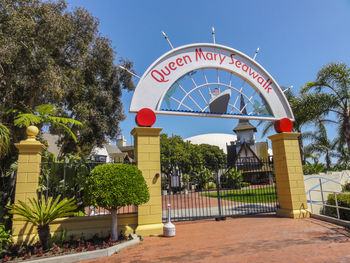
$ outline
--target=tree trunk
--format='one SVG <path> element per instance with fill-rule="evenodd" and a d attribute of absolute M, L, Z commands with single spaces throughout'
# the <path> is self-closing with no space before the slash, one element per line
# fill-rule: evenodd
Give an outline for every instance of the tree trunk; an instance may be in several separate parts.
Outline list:
<path fill-rule="evenodd" d="M 50 229 L 48 224 L 44 225 L 41 225 L 37 226 L 37 230 L 39 235 L 40 242 L 43 247 L 44 250 L 47 250 L 49 248 L 48 241 L 50 237 Z"/>
<path fill-rule="evenodd" d="M 112 225 L 111 232 L 113 240 L 116 241 L 118 240 L 118 236 L 117 221 L 117 209 L 112 209 L 110 210 L 112 217 Z"/>
<path fill-rule="evenodd" d="M 350 116 L 345 116 L 344 119 L 344 136 L 346 140 L 348 148 L 349 154 L 350 152 Z"/>
<path fill-rule="evenodd" d="M 326 151 L 326 163 L 327 169 L 330 169 L 331 164 L 330 155 L 329 157 L 329 153 L 330 152 Z"/>
<path fill-rule="evenodd" d="M 306 161 L 305 163 L 305 156 L 304 151 L 303 142 L 301 134 L 300 134 L 298 138 L 299 145 L 299 149 L 301 158 L 302 165 L 305 165 Z M 297 131 L 300 133 L 301 133 L 301 131 Z"/>

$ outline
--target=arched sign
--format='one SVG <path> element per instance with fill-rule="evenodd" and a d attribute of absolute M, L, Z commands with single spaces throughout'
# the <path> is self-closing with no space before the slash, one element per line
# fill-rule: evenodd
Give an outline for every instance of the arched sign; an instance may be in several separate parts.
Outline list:
<path fill-rule="evenodd" d="M 156 60 L 145 72 L 138 83 L 131 102 L 130 112 L 137 112 L 143 108 L 150 108 L 157 114 L 184 115 L 229 118 L 235 118 L 265 120 L 278 120 L 284 118 L 295 119 L 285 96 L 277 83 L 269 73 L 253 59 L 234 49 L 222 45 L 206 43 L 199 43 L 182 46 L 171 50 Z"/>

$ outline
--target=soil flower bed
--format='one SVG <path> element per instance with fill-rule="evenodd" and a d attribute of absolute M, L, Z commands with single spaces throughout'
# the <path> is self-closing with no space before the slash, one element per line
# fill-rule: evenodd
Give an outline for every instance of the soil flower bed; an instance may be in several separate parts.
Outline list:
<path fill-rule="evenodd" d="M 105 249 L 121 243 L 133 238 L 131 236 L 127 237 L 123 235 L 119 236 L 118 241 L 113 241 L 112 237 L 104 238 L 100 238 L 97 234 L 90 239 L 86 241 L 84 237 L 78 239 L 65 242 L 57 242 L 61 244 L 53 243 L 51 248 L 45 251 L 39 242 L 35 244 L 30 246 L 26 245 L 13 245 L 9 246 L 7 250 L 2 253 L 1 262 L 19 262 L 30 259 L 32 260 L 41 258 L 57 256 L 72 254 L 87 251 L 91 251 L 101 249 Z"/>

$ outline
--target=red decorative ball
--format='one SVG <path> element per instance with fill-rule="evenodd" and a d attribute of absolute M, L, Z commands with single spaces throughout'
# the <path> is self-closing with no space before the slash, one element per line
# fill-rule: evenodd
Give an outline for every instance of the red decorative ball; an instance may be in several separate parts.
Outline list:
<path fill-rule="evenodd" d="M 137 125 L 143 127 L 150 127 L 154 124 L 156 120 L 156 116 L 152 109 L 146 108 L 144 108 L 137 112 L 137 114 L 135 120 Z"/>
<path fill-rule="evenodd" d="M 274 127 L 277 133 L 287 132 L 291 132 L 293 128 L 293 124 L 291 120 L 288 118 L 283 118 L 283 119 L 276 121 L 275 120 Z"/>

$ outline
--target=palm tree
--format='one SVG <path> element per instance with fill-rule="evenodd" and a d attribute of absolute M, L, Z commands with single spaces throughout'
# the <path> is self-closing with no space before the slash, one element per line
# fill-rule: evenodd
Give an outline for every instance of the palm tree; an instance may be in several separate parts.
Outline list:
<path fill-rule="evenodd" d="M 57 111 L 53 105 L 48 104 L 44 104 L 36 107 L 33 113 L 20 113 L 16 116 L 14 121 L 14 125 L 20 128 L 27 127 L 31 125 L 39 125 L 41 126 L 45 124 L 50 125 L 62 130 L 73 138 L 74 141 L 77 142 L 76 136 L 72 131 L 70 125 L 82 126 L 81 122 L 71 118 L 61 117 L 57 117 Z"/>
<path fill-rule="evenodd" d="M 328 63 L 318 72 L 316 81 L 306 83 L 306 85 L 301 89 L 301 94 L 310 94 L 314 96 L 322 96 L 322 100 L 319 101 L 319 106 L 324 106 L 325 113 L 335 113 L 338 119 L 335 121 L 327 120 L 340 126 L 338 128 L 340 140 L 345 142 L 346 141 L 349 152 L 350 150 L 350 100 L 350 69 L 343 63 Z M 314 92 L 309 93 L 311 90 Z"/>
<path fill-rule="evenodd" d="M 336 148 L 338 143 L 338 139 L 336 137 L 335 139 L 331 141 L 328 137 L 326 129 L 322 121 L 318 122 L 318 130 L 315 134 L 315 132 L 307 132 L 303 134 L 303 138 L 306 139 L 312 139 L 310 140 L 314 141 L 305 147 L 305 152 L 310 153 L 316 153 L 325 154 L 325 158 L 326 164 L 327 169 L 330 169 L 331 165 L 331 159 L 332 153 Z"/>
<path fill-rule="evenodd" d="M 347 147 L 338 147 L 338 150 L 333 153 L 332 152 L 332 157 L 336 157 L 337 159 L 337 165 L 341 170 L 345 169 L 348 170 L 350 165 L 350 157 L 349 152 Z"/>
<path fill-rule="evenodd" d="M 7 154 L 10 144 L 10 132 L 9 130 L 5 125 L 0 122 L 0 159 Z"/>
<path fill-rule="evenodd" d="M 10 209 L 9 213 L 20 216 L 21 217 L 14 217 L 14 221 L 24 221 L 29 222 L 36 226 L 38 231 L 40 241 L 44 249 L 48 249 L 48 242 L 50 235 L 50 231 L 49 224 L 58 218 L 73 215 L 77 207 L 73 198 L 69 199 L 64 198 L 60 202 L 60 195 L 53 201 L 53 197 L 48 197 L 48 199 L 41 199 L 37 200 L 36 198 L 28 199 L 31 207 L 22 201 L 18 201 L 19 203 L 6 207 Z"/>
<path fill-rule="evenodd" d="M 299 97 L 294 94 L 290 89 L 286 89 L 285 95 L 290 105 L 294 115 L 295 119 L 293 123 L 293 131 L 297 132 L 302 134 L 298 137 L 299 144 L 299 148 L 302 161 L 303 165 L 305 162 L 305 156 L 304 151 L 303 140 L 302 127 L 307 124 L 314 121 L 324 115 L 324 112 L 329 108 L 324 108 L 328 106 L 322 104 L 319 102 L 324 100 L 324 97 L 319 95 L 304 94 L 303 96 Z M 274 122 L 267 122 L 264 127 L 262 133 L 262 137 L 266 136 L 266 134 L 272 130 L 274 126 Z M 261 121 L 258 125 L 259 125 L 263 122 Z"/>

